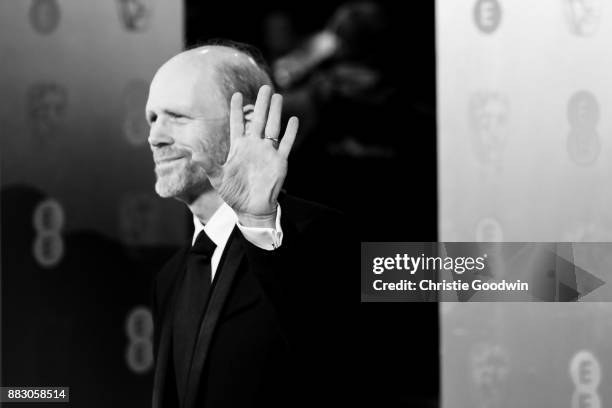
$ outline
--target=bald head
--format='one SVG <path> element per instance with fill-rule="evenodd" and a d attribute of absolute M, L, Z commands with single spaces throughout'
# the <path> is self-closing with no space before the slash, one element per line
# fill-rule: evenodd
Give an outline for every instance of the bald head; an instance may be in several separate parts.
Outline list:
<path fill-rule="evenodd" d="M 166 68 L 174 69 L 178 65 L 187 69 L 191 68 L 196 73 L 207 79 L 211 79 L 218 86 L 218 90 L 228 103 L 235 92 L 242 92 L 244 104 L 254 104 L 260 87 L 264 85 L 273 86 L 272 80 L 267 72 L 265 63 L 256 50 L 242 44 L 229 43 L 206 45 L 190 49 L 179 54 L 170 59 L 160 70 Z"/>
<path fill-rule="evenodd" d="M 215 68 L 219 85 L 228 102 L 231 100 L 231 96 L 236 92 L 242 93 L 244 104 L 254 104 L 256 100 L 259 89 L 264 85 L 269 85 L 274 89 L 273 83 L 269 75 L 266 70 L 266 65 L 262 58 L 257 51 L 243 44 L 233 43 L 229 45 L 208 45 L 189 50 L 207 54 L 212 53 L 219 56 Z"/>

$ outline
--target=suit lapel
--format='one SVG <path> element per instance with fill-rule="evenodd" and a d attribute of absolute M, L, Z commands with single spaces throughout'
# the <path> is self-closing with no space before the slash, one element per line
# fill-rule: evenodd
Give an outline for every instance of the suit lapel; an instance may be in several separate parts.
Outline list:
<path fill-rule="evenodd" d="M 172 323 L 178 291 L 185 274 L 185 265 L 186 255 L 189 248 L 188 246 L 179 257 L 179 260 L 173 268 L 176 276 L 169 301 L 162 319 L 161 331 L 154 376 L 152 404 L 152 408 L 162 408 L 164 399 L 164 392 L 166 388 L 166 376 L 168 369 L 168 364 L 174 364 L 173 361 L 169 361 L 171 339 L 172 333 Z"/>
<path fill-rule="evenodd" d="M 239 229 L 235 227 L 228 241 L 226 249 L 218 268 L 210 299 L 203 319 L 200 325 L 192 362 L 190 372 L 188 378 L 188 384 L 185 397 L 185 408 L 190 408 L 194 407 L 200 383 L 200 379 L 205 362 L 209 351 L 210 345 L 216 325 L 241 262 L 244 255 L 244 251 Z"/>

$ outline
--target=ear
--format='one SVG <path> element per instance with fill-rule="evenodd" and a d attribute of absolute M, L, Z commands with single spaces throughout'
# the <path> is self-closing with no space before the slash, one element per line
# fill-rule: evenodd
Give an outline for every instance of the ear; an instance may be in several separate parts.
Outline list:
<path fill-rule="evenodd" d="M 243 107 L 243 112 L 245 124 L 245 133 L 248 133 L 251 123 L 253 119 L 254 111 L 254 105 L 252 104 L 248 104 Z"/>

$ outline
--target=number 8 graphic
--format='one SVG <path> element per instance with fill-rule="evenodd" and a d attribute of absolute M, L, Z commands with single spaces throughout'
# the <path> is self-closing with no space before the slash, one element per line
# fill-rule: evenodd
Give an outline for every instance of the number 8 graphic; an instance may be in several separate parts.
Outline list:
<path fill-rule="evenodd" d="M 153 325 L 153 321 L 151 313 L 146 307 L 138 306 L 131 310 L 127 315 L 125 328 L 127 336 L 130 341 L 126 350 L 126 361 L 128 366 L 134 373 L 141 374 L 145 373 L 150 370 L 153 364 L 153 349 L 152 345 Z"/>
<path fill-rule="evenodd" d="M 64 224 L 64 213 L 60 204 L 55 199 L 46 199 L 38 204 L 33 214 L 33 224 L 36 234 L 32 249 L 34 257 L 40 266 L 47 268 L 53 267 L 62 259 L 64 252 L 64 242 L 61 234 Z"/>
<path fill-rule="evenodd" d="M 601 369 L 597 358 L 590 351 L 582 350 L 575 354 L 570 363 L 570 375 L 575 387 L 572 399 L 572 408 L 601 408 L 601 400 L 597 390 L 601 380 Z"/>

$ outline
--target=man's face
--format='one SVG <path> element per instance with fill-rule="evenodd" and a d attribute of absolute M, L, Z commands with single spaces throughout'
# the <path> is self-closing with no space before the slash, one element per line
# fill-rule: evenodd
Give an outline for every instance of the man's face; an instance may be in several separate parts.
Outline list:
<path fill-rule="evenodd" d="M 155 164 L 156 181 L 155 190 L 162 197 L 174 197 L 189 203 L 210 188 L 207 175 L 215 166 L 224 163 L 229 147 L 229 127 L 228 104 L 217 83 L 214 68 L 214 51 L 207 55 L 180 55 L 170 60 L 159 69 L 151 84 L 146 109 L 147 120 L 150 125 L 149 140 Z"/>

